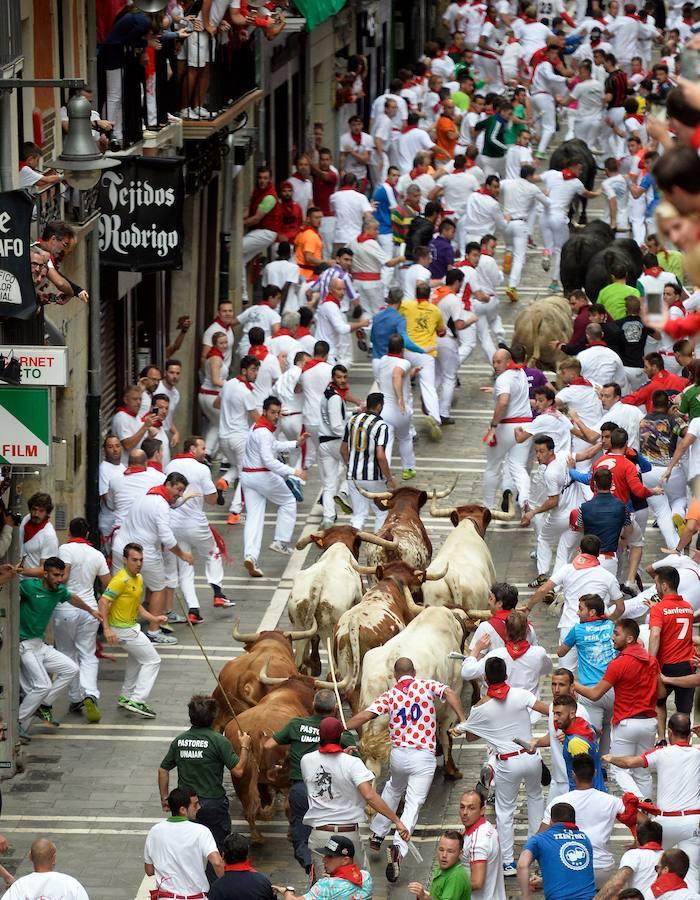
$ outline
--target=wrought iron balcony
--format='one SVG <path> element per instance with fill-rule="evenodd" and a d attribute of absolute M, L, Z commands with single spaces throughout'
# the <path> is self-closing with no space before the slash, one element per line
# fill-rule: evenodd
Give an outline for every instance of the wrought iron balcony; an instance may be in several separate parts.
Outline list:
<path fill-rule="evenodd" d="M 11 66 L 21 61 L 23 57 L 21 39 L 21 6 L 19 0 L 0 0 L 0 69 Z"/>

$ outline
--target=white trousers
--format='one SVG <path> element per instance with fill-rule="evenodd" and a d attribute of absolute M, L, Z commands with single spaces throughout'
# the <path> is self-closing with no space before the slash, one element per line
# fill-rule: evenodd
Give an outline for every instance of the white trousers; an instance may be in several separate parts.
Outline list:
<path fill-rule="evenodd" d="M 544 811 L 544 801 L 541 784 L 542 760 L 538 753 L 533 755 L 524 753 L 506 760 L 495 760 L 495 781 L 496 795 L 495 806 L 497 830 L 500 838 L 503 864 L 514 862 L 514 827 L 513 822 L 520 785 L 524 782 L 527 799 L 528 825 L 528 836 L 535 834 L 540 826 Z"/>
<path fill-rule="evenodd" d="M 236 484 L 229 510 L 230 512 L 240 514 L 242 510 L 242 496 L 240 480 L 240 476 L 247 435 L 246 433 L 220 439 L 219 445 L 222 452 L 229 464 L 229 468 L 223 476 L 229 485 Z"/>
<path fill-rule="evenodd" d="M 397 406 L 387 403 L 385 398 L 385 405 L 382 411 L 382 418 L 389 426 L 389 436 L 386 449 L 386 455 L 389 466 L 391 467 L 394 441 L 398 441 L 400 462 L 403 469 L 410 468 L 415 468 L 415 451 L 413 443 L 411 430 L 412 422 L 412 411 L 407 408 L 406 414 L 402 415 Z"/>
<path fill-rule="evenodd" d="M 459 341 L 449 334 L 445 336 L 437 338 L 438 352 L 436 372 L 438 385 L 437 390 L 438 395 L 440 416 L 444 418 L 449 417 L 457 379 L 457 375 L 460 364 Z"/>
<path fill-rule="evenodd" d="M 128 657 L 121 693 L 125 698 L 144 704 L 151 692 L 155 683 L 161 663 L 160 657 L 154 646 L 138 625 L 126 628 L 113 628 Z"/>
<path fill-rule="evenodd" d="M 394 257 L 395 251 L 393 241 L 393 236 L 391 233 L 381 234 L 377 234 L 377 240 L 381 248 L 385 251 L 390 259 Z M 397 267 L 392 267 L 384 266 L 382 269 L 382 281 L 383 287 L 387 290 L 393 286 L 396 275 Z"/>
<path fill-rule="evenodd" d="M 302 426 L 302 418 L 301 413 L 293 413 L 285 416 L 281 416 L 278 423 L 278 427 L 282 435 L 282 439 L 294 442 L 298 440 L 301 434 Z M 288 464 L 295 468 L 299 468 L 302 453 L 301 448 L 297 448 L 287 451 L 288 457 Z"/>
<path fill-rule="evenodd" d="M 198 399 L 200 410 L 207 421 L 204 435 L 207 451 L 212 457 L 217 453 L 219 445 L 219 427 L 220 411 L 214 407 L 214 401 L 217 399 L 216 395 L 199 393 Z"/>
<path fill-rule="evenodd" d="M 382 798 L 394 812 L 405 793 L 404 808 L 400 818 L 411 833 L 417 821 L 420 810 L 426 799 L 433 781 L 436 764 L 435 754 L 426 749 L 392 747 L 390 755 L 390 776 L 382 792 Z M 384 815 L 377 814 L 372 822 L 371 832 L 383 838 L 390 830 L 393 824 Z M 401 856 L 405 857 L 408 851 L 407 843 L 395 832 L 393 842 L 399 849 Z"/>
<path fill-rule="evenodd" d="M 223 562 L 218 548 L 208 523 L 200 522 L 193 522 L 189 527 L 173 529 L 178 544 L 182 550 L 190 552 L 204 561 L 207 583 L 221 587 L 224 577 Z M 199 609 L 200 606 L 195 586 L 195 567 L 168 552 L 168 555 L 176 565 L 177 573 L 177 581 L 188 609 Z"/>
<path fill-rule="evenodd" d="M 256 256 L 269 248 L 277 239 L 277 233 L 269 229 L 254 229 L 243 236 L 242 246 L 243 264 L 245 265 Z"/>
<path fill-rule="evenodd" d="M 517 423 L 498 425 L 496 429 L 496 446 L 486 446 L 486 465 L 483 476 L 482 489 L 484 504 L 490 509 L 495 506 L 497 490 L 501 481 L 503 467 L 507 468 L 511 481 L 516 487 L 519 497 L 518 501 L 521 506 L 529 500 L 530 486 L 530 477 L 527 470 L 528 448 L 526 443 L 518 444 L 515 440 L 514 434 Z"/>
<path fill-rule="evenodd" d="M 641 719 L 627 718 L 612 727 L 611 738 L 611 753 L 615 756 L 638 756 L 654 747 L 657 721 L 655 717 Z M 642 799 L 652 797 L 652 778 L 648 768 L 629 769 L 621 769 L 612 765 L 612 774 L 621 791 L 630 791 Z"/>
<path fill-rule="evenodd" d="M 267 500 L 271 501 L 278 509 L 274 540 L 287 544 L 291 541 L 296 521 L 297 511 L 297 502 L 282 477 L 272 472 L 242 472 L 241 479 L 246 507 L 246 517 L 244 531 L 244 557 L 257 561 L 261 547 L 264 524 L 264 518 Z"/>
<path fill-rule="evenodd" d="M 625 138 L 617 136 L 610 126 L 606 125 L 603 134 L 607 138 L 610 154 L 616 158 L 622 157 L 625 152 Z M 614 107 L 605 111 L 604 116 L 611 120 L 614 125 L 621 128 L 624 122 L 625 114 L 624 107 Z"/>
<path fill-rule="evenodd" d="M 490 332 L 488 316 L 478 316 L 477 322 L 473 325 L 458 332 L 460 364 L 468 359 L 476 346 L 478 340 L 487 363 L 491 364 L 496 347 Z M 476 301 L 471 310 L 477 315 L 476 304 L 481 305 L 481 301 Z"/>
<path fill-rule="evenodd" d="M 353 510 L 350 525 L 361 530 L 370 513 L 370 503 L 374 509 L 374 529 L 375 533 L 381 528 L 388 514 L 388 510 L 377 507 L 375 503 L 362 495 L 357 488 L 357 484 L 367 491 L 378 492 L 387 490 L 385 480 L 365 481 L 354 481 L 348 478 L 348 492 Z"/>
<path fill-rule="evenodd" d="M 323 242 L 323 249 L 324 259 L 331 259 L 333 247 L 333 236 L 335 228 L 336 216 L 322 216 L 319 230 L 319 234 Z"/>
<path fill-rule="evenodd" d="M 61 692 L 79 672 L 79 667 L 73 660 L 46 643 L 40 637 L 20 641 L 19 649 L 20 673 L 20 685 L 24 694 L 24 699 L 20 705 L 18 714 L 20 725 L 27 729 L 34 713 L 41 705 L 50 706 Z"/>
<path fill-rule="evenodd" d="M 54 638 L 55 648 L 79 666 L 79 674 L 70 681 L 68 695 L 71 703 L 80 702 L 87 696 L 99 699 L 100 695 L 97 682 L 99 666 L 99 661 L 96 655 L 96 638 L 99 622 L 83 610 L 62 603 L 55 610 L 53 616 Z"/>
<path fill-rule="evenodd" d="M 575 679 L 578 674 L 578 651 L 576 647 L 572 647 L 559 661 L 559 666 L 573 672 Z M 565 638 L 571 629 L 571 626 L 559 626 L 559 644 L 564 643 Z M 557 565 L 554 566 L 556 571 Z"/>
<path fill-rule="evenodd" d="M 548 574 L 552 563 L 553 547 L 557 546 L 555 569 L 567 563 L 571 554 L 580 539 L 580 535 L 570 529 L 569 524 L 570 508 L 562 509 L 558 507 L 542 515 L 542 521 L 538 531 L 537 544 L 537 568 L 538 574 Z"/>
<path fill-rule="evenodd" d="M 551 268 L 552 280 L 558 281 L 560 274 L 561 251 L 564 244 L 569 239 L 569 228 L 568 217 L 559 211 L 544 211 L 541 217 L 540 225 L 544 248 L 551 251 Z"/>
<path fill-rule="evenodd" d="M 435 383 L 435 358 L 428 353 L 420 354 L 405 349 L 404 356 L 413 366 L 419 366 L 418 378 L 422 401 L 427 415 L 431 417 L 439 424 L 440 420 L 440 408 Z"/>
<path fill-rule="evenodd" d="M 652 816 L 653 821 L 661 825 L 663 830 L 662 845 L 664 849 L 677 847 L 685 852 L 689 856 L 690 866 L 685 881 L 691 891 L 698 891 L 700 887 L 699 881 L 700 875 L 700 815 L 674 817 L 668 816 Z"/>
<path fill-rule="evenodd" d="M 123 136 L 123 116 L 122 93 L 122 72 L 120 68 L 112 69 L 106 71 L 106 95 L 105 118 L 113 123 L 113 128 L 112 135 L 113 139 L 121 143 Z"/>
<path fill-rule="evenodd" d="M 577 114 L 573 122 L 573 133 L 575 138 L 582 140 L 586 143 L 589 148 L 596 147 L 599 134 L 602 122 L 602 116 L 589 116 L 581 117 Z"/>
<path fill-rule="evenodd" d="M 322 488 L 322 497 L 323 519 L 334 521 L 336 514 L 334 498 L 338 491 L 343 468 L 343 464 L 340 455 L 340 449 L 341 439 L 319 443 L 318 467 Z"/>
<path fill-rule="evenodd" d="M 643 368 L 624 366 L 624 369 L 627 376 L 630 392 L 634 393 L 648 380 Z"/>
<path fill-rule="evenodd" d="M 614 689 L 611 689 L 597 701 L 588 700 L 582 696 L 578 698 L 587 711 L 589 716 L 589 721 L 593 728 L 601 734 L 600 745 L 600 750 L 601 754 L 609 752 L 611 737 L 612 719 L 614 699 Z"/>
<path fill-rule="evenodd" d="M 538 146 L 538 152 L 546 152 L 549 144 L 556 131 L 556 105 L 554 97 L 550 94 L 546 93 L 536 93 L 531 96 L 532 104 L 535 110 L 537 126 L 539 130 L 540 138 Z"/>
<path fill-rule="evenodd" d="M 530 233 L 527 221 L 513 220 L 507 223 L 505 234 L 505 240 L 506 248 L 512 251 L 512 255 L 511 270 L 509 275 L 508 286 L 517 288 L 520 283 L 521 278 L 526 256 L 528 237 Z"/>
<path fill-rule="evenodd" d="M 672 519 L 671 497 L 667 488 L 674 482 L 673 487 L 677 490 L 680 482 L 684 482 L 682 469 L 675 467 L 669 480 L 668 485 L 664 485 L 664 494 L 657 496 L 651 496 L 647 498 L 648 506 L 654 511 L 664 542 L 663 546 L 674 548 L 678 541 L 678 533 Z M 665 470 L 665 466 L 653 466 L 650 471 L 642 474 L 642 481 L 646 487 L 651 488 L 659 486 L 661 477 Z"/>

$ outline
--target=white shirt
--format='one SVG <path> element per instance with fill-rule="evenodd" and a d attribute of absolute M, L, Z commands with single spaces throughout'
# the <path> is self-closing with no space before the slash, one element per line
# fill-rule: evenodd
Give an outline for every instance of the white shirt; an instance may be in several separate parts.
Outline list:
<path fill-rule="evenodd" d="M 482 252 L 479 259 L 476 269 L 480 289 L 485 291 L 495 298 L 498 290 L 503 281 L 503 274 L 494 257 Z M 474 306 L 480 306 L 477 302 Z"/>
<path fill-rule="evenodd" d="M 279 259 L 265 265 L 262 274 L 262 283 L 263 287 L 273 285 L 282 290 L 287 283 L 296 284 L 300 284 L 300 274 L 298 265 L 294 261 Z"/>
<path fill-rule="evenodd" d="M 66 586 L 70 592 L 76 594 L 93 608 L 97 609 L 97 603 L 95 597 L 94 582 L 100 576 L 110 575 L 110 571 L 103 554 L 88 543 L 69 541 L 59 548 L 59 558 L 71 567 Z"/>
<path fill-rule="evenodd" d="M 470 238 L 479 238 L 488 233 L 499 231 L 503 232 L 506 227 L 502 209 L 498 200 L 490 195 L 474 192 L 468 198 L 463 214 L 460 218 L 460 225 L 466 235 Z"/>
<path fill-rule="evenodd" d="M 3 896 L 9 900 L 89 900 L 87 893 L 81 884 L 73 877 L 56 871 L 49 872 L 34 872 L 17 879 Z"/>
<path fill-rule="evenodd" d="M 295 468 L 281 462 L 277 457 L 279 453 L 292 449 L 297 446 L 296 441 L 278 441 L 267 427 L 253 425 L 249 431 L 243 457 L 243 469 L 265 469 L 284 478 L 294 474 Z"/>
<path fill-rule="evenodd" d="M 504 418 L 532 418 L 532 413 L 529 400 L 529 387 L 526 375 L 522 369 L 508 369 L 497 377 L 494 383 L 494 395 L 496 399 L 503 394 L 509 394 L 508 404 Z"/>
<path fill-rule="evenodd" d="M 173 473 L 179 473 L 185 476 L 188 481 L 186 492 L 196 492 L 198 495 L 171 509 L 170 520 L 172 527 L 186 529 L 191 526 L 205 524 L 208 528 L 208 522 L 204 509 L 205 496 L 217 493 L 211 476 L 211 472 L 208 466 L 189 455 L 182 454 L 171 461 L 165 470 L 166 477 Z"/>
<path fill-rule="evenodd" d="M 114 550 L 121 555 L 125 545 L 130 542 L 142 544 L 145 560 L 156 560 L 162 557 L 161 546 L 168 550 L 177 544 L 171 525 L 171 508 L 164 498 L 157 494 L 145 494 L 134 503 L 114 539 Z"/>
<path fill-rule="evenodd" d="M 538 65 L 534 72 L 530 91 L 532 95 L 537 94 L 550 94 L 554 96 L 559 96 L 565 94 L 566 90 L 566 78 L 558 74 L 549 60 L 545 60 Z"/>
<path fill-rule="evenodd" d="M 262 328 L 265 334 L 265 343 L 271 338 L 273 326 L 278 326 L 281 322 L 281 318 L 277 310 L 264 303 L 257 303 L 242 310 L 237 317 L 242 329 L 239 350 L 241 358 L 249 353 L 250 345 L 248 331 L 254 327 Z"/>
<path fill-rule="evenodd" d="M 413 179 L 409 172 L 401 176 L 397 182 L 396 189 L 399 195 L 405 196 L 408 188 L 411 184 L 415 184 L 420 188 L 421 194 L 421 199 L 423 203 L 427 202 L 430 194 L 436 188 L 436 181 L 428 172 L 419 174 Z"/>
<path fill-rule="evenodd" d="M 265 399 L 273 393 L 273 386 L 282 374 L 278 358 L 272 353 L 268 353 L 262 361 L 259 367 L 257 377 L 253 385 L 253 393 L 257 408 L 262 411 L 262 407 Z"/>
<path fill-rule="evenodd" d="M 132 415 L 120 409 L 113 417 L 110 430 L 121 441 L 134 435 L 142 428 L 143 423 L 139 414 Z M 127 463 L 129 452 L 123 448 L 121 460 L 123 464 Z M 143 438 L 137 443 L 130 449 L 139 449 Z"/>
<path fill-rule="evenodd" d="M 302 372 L 299 381 L 303 394 L 303 407 L 302 414 L 305 425 L 318 425 L 320 418 L 320 404 L 323 393 L 331 379 L 332 366 L 326 362 L 320 362 Z"/>
<path fill-rule="evenodd" d="M 247 435 L 251 423 L 250 414 L 256 410 L 257 404 L 252 385 L 243 382 L 238 378 L 228 380 L 224 385 L 220 395 L 221 405 L 220 409 L 219 432 L 220 439 L 228 439 Z"/>
<path fill-rule="evenodd" d="M 299 204 L 303 214 L 305 217 L 309 206 L 313 205 L 313 180 L 310 178 L 303 178 L 296 171 L 288 180 L 292 187 L 292 192 L 293 200 Z"/>
<path fill-rule="evenodd" d="M 153 865 L 155 870 L 156 884 L 165 891 L 186 896 L 208 892 L 209 885 L 205 870 L 209 856 L 217 851 L 217 846 L 211 833 L 206 826 L 190 821 L 176 821 L 164 820 L 151 828 L 147 836 L 144 849 L 144 862 Z"/>
<path fill-rule="evenodd" d="M 579 119 L 601 115 L 603 111 L 604 102 L 603 98 L 604 92 L 603 86 L 596 80 L 591 77 L 576 84 L 570 92 L 570 96 L 577 101 L 576 115 Z"/>
<path fill-rule="evenodd" d="M 301 760 L 301 773 L 307 788 L 309 808 L 303 819 L 305 825 L 312 826 L 330 824 L 353 824 L 366 822 L 364 802 L 357 788 L 360 784 L 373 781 L 374 775 L 359 758 L 343 753 L 321 753 L 317 750 L 303 756 Z"/>
<path fill-rule="evenodd" d="M 331 357 L 335 355 L 343 335 L 350 333 L 351 327 L 341 312 L 337 303 L 333 300 L 324 300 L 319 304 L 315 318 L 316 334 L 316 340 L 324 340 L 329 344 Z"/>
<path fill-rule="evenodd" d="M 483 703 L 472 707 L 466 722 L 457 726 L 458 730 L 471 732 L 483 738 L 498 753 L 516 752 L 523 749 L 512 741 L 513 735 L 527 742 L 532 738 L 530 711 L 537 701 L 536 695 L 521 688 L 511 688 L 503 701 L 490 698 Z"/>
<path fill-rule="evenodd" d="M 539 202 L 545 209 L 548 204 L 547 198 L 535 184 L 520 177 L 520 169 L 518 164 L 518 170 L 516 175 L 509 176 L 501 181 L 501 196 L 504 206 L 513 220 L 526 220 L 534 206 Z M 509 149 L 528 149 L 524 148 L 512 147 Z"/>
<path fill-rule="evenodd" d="M 628 435 L 628 443 L 630 447 L 639 450 L 639 425 L 645 414 L 637 407 L 617 401 L 608 411 L 604 410 L 598 423 L 594 426 L 594 430 L 599 432 L 603 424 L 610 421 L 627 431 Z"/>
<path fill-rule="evenodd" d="M 443 187 L 443 193 L 442 197 L 444 208 L 458 215 L 462 213 L 469 197 L 479 186 L 477 179 L 468 172 L 464 171 L 443 175 L 438 182 L 439 186 Z"/>
<path fill-rule="evenodd" d="M 565 594 L 558 628 L 571 628 L 579 622 L 578 611 L 579 598 L 585 594 L 598 594 L 607 608 L 620 598 L 621 594 L 617 580 L 607 569 L 600 565 L 576 569 L 572 562 L 558 568 L 551 576 L 551 580 L 555 583 L 557 591 L 561 591 Z"/>
<path fill-rule="evenodd" d="M 375 121 L 385 110 L 385 105 L 387 100 L 392 99 L 396 101 L 397 105 L 397 112 L 392 119 L 394 127 L 401 129 L 403 123 L 407 119 L 408 113 L 408 108 L 405 100 L 398 95 L 386 92 L 377 97 L 372 104 L 371 116 Z"/>
<path fill-rule="evenodd" d="M 626 882 L 625 887 L 639 890 L 645 898 L 649 897 L 653 900 L 653 896 L 650 892 L 651 885 L 657 878 L 655 867 L 664 851 L 641 848 L 633 848 L 625 852 L 621 858 L 619 868 L 625 867 L 631 869 L 632 874 Z"/>
<path fill-rule="evenodd" d="M 628 61 L 639 52 L 639 40 L 643 32 L 641 27 L 642 23 L 635 18 L 625 15 L 621 15 L 608 24 L 607 29 L 608 33 L 612 35 L 613 52 L 618 61 Z"/>
<path fill-rule="evenodd" d="M 537 416 L 531 422 L 522 424 L 523 430 L 532 435 L 549 435 L 555 443 L 554 451 L 558 456 L 561 452 L 568 454 L 571 449 L 571 436 L 572 424 L 566 416 L 554 410 L 550 412 L 543 413 Z"/>
<path fill-rule="evenodd" d="M 416 127 L 412 127 L 398 135 L 396 146 L 398 158 L 398 166 L 402 174 L 408 173 L 413 169 L 416 153 L 421 150 L 430 150 L 434 145 L 433 141 L 423 129 Z"/>
<path fill-rule="evenodd" d="M 393 383 L 393 372 L 398 368 L 407 374 L 412 365 L 407 359 L 386 355 L 380 358 L 378 365 L 377 378 L 378 389 L 385 396 L 385 409 L 391 409 L 394 415 L 398 414 L 398 410 Z M 410 380 L 405 376 L 402 380 L 402 395 L 407 417 L 411 415 L 412 410 Z"/>
<path fill-rule="evenodd" d="M 161 379 L 153 394 L 163 394 L 169 398 L 169 404 L 168 413 L 164 421 L 164 425 L 167 430 L 172 428 L 174 414 L 180 400 L 180 393 L 176 386 L 171 387 Z"/>
<path fill-rule="evenodd" d="M 99 473 L 99 486 L 100 502 L 99 519 L 98 526 L 101 535 L 109 535 L 114 527 L 115 523 L 115 516 L 113 511 L 107 505 L 104 498 L 108 491 L 111 477 L 122 473 L 126 467 L 121 463 L 113 464 L 103 459 L 100 464 Z"/>
<path fill-rule="evenodd" d="M 520 176 L 521 166 L 526 164 L 533 165 L 533 153 L 530 147 L 526 147 L 515 144 L 508 147 L 505 159 L 505 175 L 506 179 L 521 180 Z M 506 205 L 507 210 L 512 213 L 510 206 Z"/>
<path fill-rule="evenodd" d="M 588 347 L 576 354 L 581 366 L 582 378 L 599 384 L 616 383 L 620 385 L 624 392 L 627 382 L 626 375 L 620 357 L 613 350 L 606 346 L 597 345 Z"/>
<path fill-rule="evenodd" d="M 374 141 L 370 134 L 361 131 L 359 146 L 349 131 L 341 136 L 339 147 L 340 152 L 345 154 L 343 164 L 343 168 L 346 173 L 352 173 L 357 177 L 358 181 L 366 178 L 368 171 L 368 163 L 362 163 L 352 156 L 349 151 L 360 152 L 373 151 L 374 147 Z"/>
<path fill-rule="evenodd" d="M 301 413 L 303 404 L 303 395 L 295 392 L 302 371 L 300 366 L 296 365 L 292 361 L 286 370 L 280 377 L 275 386 L 276 394 L 282 403 L 282 412 L 287 414 L 292 412 Z"/>
<path fill-rule="evenodd" d="M 543 485 L 547 497 L 559 496 L 559 504 L 551 514 L 560 513 L 578 508 L 582 502 L 588 499 L 592 496 L 590 489 L 585 485 L 570 479 L 566 459 L 557 457 L 544 467 L 543 478 Z M 548 511 L 545 516 L 551 515 Z"/>
<path fill-rule="evenodd" d="M 683 555 L 671 554 L 651 564 L 655 570 L 664 566 L 671 566 L 677 570 L 680 578 L 678 592 L 693 608 L 696 613 L 700 608 L 700 566 L 692 558 Z"/>
<path fill-rule="evenodd" d="M 614 198 L 617 202 L 616 223 L 616 228 L 618 231 L 627 229 L 628 225 L 628 208 L 630 197 L 628 182 L 624 175 L 618 173 L 604 179 L 601 184 L 601 188 L 605 197 L 609 200 Z M 603 220 L 609 225 L 611 221 L 611 215 L 609 205 L 606 203 L 603 211 Z"/>
<path fill-rule="evenodd" d="M 109 507 L 114 511 L 115 527 L 119 527 L 126 518 L 135 501 L 142 497 L 151 487 L 164 483 L 165 475 L 153 467 L 146 467 L 146 469 L 127 473 L 123 472 L 114 475 L 110 480 L 106 501 Z"/>
<path fill-rule="evenodd" d="M 430 270 L 421 264 L 414 263 L 407 268 L 402 270 L 401 274 L 403 285 L 404 298 L 408 300 L 415 300 L 416 294 L 416 285 L 420 280 L 429 284 L 432 276 Z"/>
<path fill-rule="evenodd" d="M 447 324 L 450 319 L 455 324 L 466 319 L 467 313 L 461 300 L 452 292 L 441 297 L 440 301 L 436 304 L 442 315 L 443 321 Z M 445 339 L 450 340 L 455 340 L 449 328 L 444 338 L 438 338 L 439 341 Z"/>
<path fill-rule="evenodd" d="M 700 418 L 694 418 L 689 424 L 686 434 L 691 434 L 695 439 L 687 451 L 688 463 L 688 480 L 691 480 L 695 475 L 700 474 Z"/>
<path fill-rule="evenodd" d="M 568 209 L 575 196 L 582 195 L 585 190 L 583 183 L 578 178 L 564 179 L 562 173 L 556 170 L 549 170 L 542 173 L 541 178 L 549 194 L 550 213 L 558 212 L 559 214 L 568 216 Z"/>
<path fill-rule="evenodd" d="M 663 747 L 654 748 L 643 754 L 649 771 L 657 773 L 656 804 L 662 811 L 673 811 L 696 809 L 700 808 L 700 749 L 697 745 L 685 746 L 674 744 Z M 662 816 L 659 821 L 663 824 L 664 820 Z"/>
<path fill-rule="evenodd" d="M 551 807 L 556 803 L 570 803 L 576 812 L 576 826 L 589 837 L 593 848 L 593 859 L 594 869 L 607 869 L 614 865 L 614 857 L 609 849 L 609 841 L 618 815 L 624 811 L 622 799 L 592 788 L 584 790 L 574 790 L 561 795 L 546 806 L 542 822 L 549 825 L 551 821 Z"/>
<path fill-rule="evenodd" d="M 466 681 L 484 677 L 486 660 L 493 658 L 499 658 L 505 661 L 507 675 L 506 680 L 512 688 L 521 688 L 532 693 L 535 697 L 539 698 L 539 682 L 541 677 L 552 671 L 553 665 L 546 648 L 539 646 L 531 646 L 525 653 L 516 659 L 512 658 L 508 650 L 504 647 L 491 650 L 479 660 L 471 656 L 464 660 L 461 672 L 462 678 Z"/>
<path fill-rule="evenodd" d="M 514 34 L 521 45 L 523 59 L 529 64 L 533 54 L 538 50 L 544 48 L 547 43 L 547 38 L 554 34 L 549 27 L 540 22 L 526 23 L 521 18 L 514 18 L 512 25 Z"/>
<path fill-rule="evenodd" d="M 53 556 L 57 556 L 59 549 L 58 539 L 54 527 L 50 521 L 29 540 L 24 541 L 24 528 L 31 516 L 27 513 L 21 521 L 19 530 L 20 544 L 19 557 L 24 559 L 23 565 L 27 568 L 41 567 L 41 561 Z"/>
<path fill-rule="evenodd" d="M 234 341 L 234 333 L 231 326 L 226 326 L 216 320 L 204 331 L 202 338 L 202 344 L 213 346 L 213 335 L 218 332 L 223 332 L 227 337 L 228 341 L 226 350 L 224 353 L 224 365 L 230 370 L 233 357 Z"/>
<path fill-rule="evenodd" d="M 333 237 L 333 242 L 345 244 L 358 236 L 362 228 L 363 215 L 367 212 L 371 212 L 372 208 L 366 196 L 353 189 L 348 190 L 342 188 L 330 197 L 329 204 L 336 218 Z"/>
<path fill-rule="evenodd" d="M 483 888 L 479 890 L 472 889 L 471 896 L 472 900 L 506 900 L 506 896 L 499 839 L 495 826 L 488 821 L 484 821 L 469 834 L 465 829 L 462 861 L 465 868 L 470 868 L 471 864 L 477 862 L 486 862 L 486 875 Z"/>
<path fill-rule="evenodd" d="M 576 412 L 587 426 L 591 427 L 600 420 L 603 412 L 601 403 L 595 388 L 591 385 L 567 385 L 556 394 L 556 399 L 560 402 L 567 405 L 569 409 Z"/>

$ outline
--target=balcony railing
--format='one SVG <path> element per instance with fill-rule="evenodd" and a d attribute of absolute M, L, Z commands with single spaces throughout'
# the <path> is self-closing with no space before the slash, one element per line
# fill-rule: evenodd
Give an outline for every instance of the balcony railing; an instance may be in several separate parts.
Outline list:
<path fill-rule="evenodd" d="M 51 221 L 64 220 L 74 225 L 84 226 L 99 212 L 98 197 L 99 190 L 97 186 L 91 189 L 79 191 L 64 183 L 51 185 L 36 193 L 35 207 L 36 211 L 32 225 L 32 236 L 34 240 L 38 239 L 46 224 Z"/>
<path fill-rule="evenodd" d="M 19 0 L 0 0 L 0 69 L 18 63 L 22 58 L 21 29 L 21 10 Z"/>

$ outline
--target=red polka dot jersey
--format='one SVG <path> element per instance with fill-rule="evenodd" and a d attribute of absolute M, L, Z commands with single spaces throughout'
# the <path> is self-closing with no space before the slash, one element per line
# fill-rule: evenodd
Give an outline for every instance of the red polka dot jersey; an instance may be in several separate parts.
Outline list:
<path fill-rule="evenodd" d="M 434 753 L 436 749 L 436 710 L 434 697 L 443 698 L 447 686 L 435 680 L 414 678 L 413 676 L 403 676 L 392 688 L 381 695 L 368 707 L 368 711 L 380 715 L 388 715 L 390 739 L 393 747 L 427 749 Z"/>

